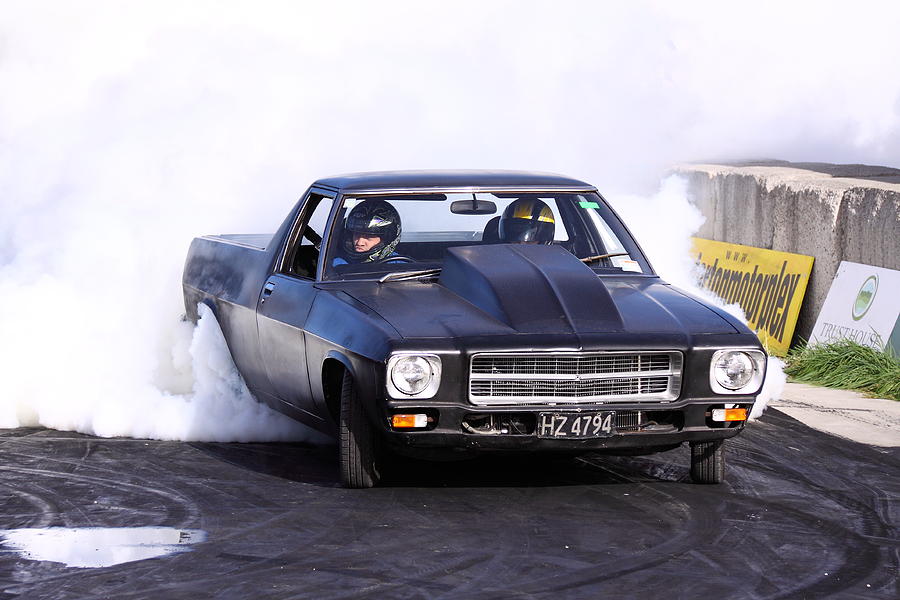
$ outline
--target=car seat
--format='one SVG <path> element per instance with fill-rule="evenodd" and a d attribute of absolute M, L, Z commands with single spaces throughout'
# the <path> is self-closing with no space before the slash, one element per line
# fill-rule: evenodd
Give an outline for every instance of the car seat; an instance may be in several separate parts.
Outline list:
<path fill-rule="evenodd" d="M 482 243 L 496 243 L 500 242 L 499 229 L 500 216 L 495 216 L 486 223 L 482 236 Z"/>

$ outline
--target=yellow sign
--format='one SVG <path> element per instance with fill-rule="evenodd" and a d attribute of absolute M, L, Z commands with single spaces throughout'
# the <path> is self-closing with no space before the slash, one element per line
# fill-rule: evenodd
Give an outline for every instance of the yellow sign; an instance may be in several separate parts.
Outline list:
<path fill-rule="evenodd" d="M 749 327 L 754 330 L 769 353 L 784 357 L 789 348 L 813 264 L 813 257 L 697 238 L 693 238 L 693 254 L 703 270 L 701 286 L 711 291 L 728 303 L 736 303 L 744 310 Z"/>

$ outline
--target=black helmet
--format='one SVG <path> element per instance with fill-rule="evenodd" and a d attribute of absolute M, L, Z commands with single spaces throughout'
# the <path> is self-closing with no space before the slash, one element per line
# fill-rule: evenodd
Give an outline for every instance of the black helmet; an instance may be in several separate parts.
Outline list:
<path fill-rule="evenodd" d="M 499 223 L 499 237 L 504 242 L 527 242 L 549 244 L 553 242 L 555 230 L 555 219 L 552 211 L 546 203 L 537 198 L 520 198 L 508 205 L 501 216 Z"/>
<path fill-rule="evenodd" d="M 393 252 L 399 241 L 401 230 L 401 223 L 399 214 L 393 206 L 384 200 L 370 199 L 362 202 L 354 207 L 346 218 L 342 241 L 345 258 L 350 262 L 377 262 L 385 259 Z M 352 233 L 359 233 L 380 237 L 381 241 L 366 252 L 356 252 Z"/>

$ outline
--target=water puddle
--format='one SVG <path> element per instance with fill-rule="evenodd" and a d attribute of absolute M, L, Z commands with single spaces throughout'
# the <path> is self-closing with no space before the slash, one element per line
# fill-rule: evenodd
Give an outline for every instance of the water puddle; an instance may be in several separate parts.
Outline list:
<path fill-rule="evenodd" d="M 17 553 L 24 558 L 37 561 L 47 561 L 61 563 L 68 567 L 89 568 L 105 567 L 130 562 L 191 551 L 190 545 L 205 541 L 207 532 L 200 530 L 161 527 L 111 528 L 51 528 L 0 530 L 0 551 Z"/>

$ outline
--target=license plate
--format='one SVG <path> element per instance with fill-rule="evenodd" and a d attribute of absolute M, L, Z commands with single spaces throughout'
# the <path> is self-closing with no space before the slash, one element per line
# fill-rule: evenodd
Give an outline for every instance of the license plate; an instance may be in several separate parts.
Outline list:
<path fill-rule="evenodd" d="M 615 434 L 615 412 L 605 411 L 601 412 L 567 413 L 539 413 L 537 436 L 543 438 L 560 438 L 577 439 L 607 437 Z"/>

